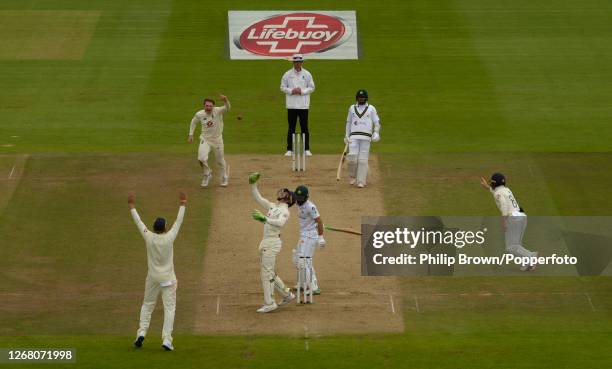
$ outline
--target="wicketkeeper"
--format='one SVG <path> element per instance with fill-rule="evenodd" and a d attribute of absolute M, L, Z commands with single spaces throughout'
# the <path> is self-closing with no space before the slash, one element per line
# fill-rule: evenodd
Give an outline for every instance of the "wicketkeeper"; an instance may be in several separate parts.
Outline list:
<path fill-rule="evenodd" d="M 146 244 L 148 265 L 148 272 L 146 280 L 144 298 L 141 309 L 139 327 L 134 345 L 139 349 L 142 345 L 150 324 L 151 316 L 155 308 L 158 296 L 161 292 L 164 309 L 164 320 L 162 334 L 162 347 L 168 351 L 174 351 L 172 334 L 176 305 L 177 278 L 174 271 L 173 256 L 173 243 L 177 236 L 184 216 L 187 197 L 182 191 L 179 196 L 180 206 L 176 220 L 170 230 L 166 232 L 166 222 L 164 218 L 157 218 L 154 223 L 152 233 L 142 222 L 135 208 L 135 197 L 133 193 L 128 196 L 128 203 L 132 217 Z"/>
<path fill-rule="evenodd" d="M 289 207 L 293 205 L 294 201 L 293 193 L 285 188 L 279 190 L 277 196 L 277 202 L 273 203 L 262 197 L 258 190 L 256 183 L 260 177 L 260 173 L 253 173 L 248 176 L 252 194 L 256 202 L 266 209 L 266 216 L 258 210 L 253 210 L 252 215 L 253 219 L 264 223 L 264 231 L 263 238 L 259 245 L 260 260 L 261 266 L 261 276 L 264 298 L 264 305 L 256 311 L 260 313 L 265 313 L 270 312 L 288 303 L 296 297 L 275 272 L 275 263 L 277 255 L 280 253 L 282 245 L 280 234 L 281 229 L 286 223 L 289 218 Z M 281 302 L 277 304 L 274 297 L 275 288 L 280 293 L 283 298 Z"/>
<path fill-rule="evenodd" d="M 494 173 L 488 183 L 485 178 L 481 177 L 481 183 L 482 187 L 490 191 L 493 195 L 495 202 L 503 217 L 503 226 L 505 234 L 505 242 L 506 252 L 521 257 L 537 257 L 538 252 L 533 252 L 523 247 L 522 241 L 527 224 L 527 217 L 524 211 L 519 205 L 512 192 L 506 185 L 506 177 L 501 173 Z M 530 271 L 535 269 L 536 264 L 529 264 L 521 267 L 521 271 Z"/>
<path fill-rule="evenodd" d="M 344 141 L 348 146 L 347 163 L 351 186 L 357 183 L 357 187 L 362 188 L 366 186 L 368 170 L 368 165 L 369 153 L 371 142 L 378 142 L 380 139 L 380 124 L 378 115 L 376 109 L 373 105 L 368 104 L 368 94 L 366 90 L 359 90 L 356 94 L 356 103 L 350 106 L 348 111 Z"/>

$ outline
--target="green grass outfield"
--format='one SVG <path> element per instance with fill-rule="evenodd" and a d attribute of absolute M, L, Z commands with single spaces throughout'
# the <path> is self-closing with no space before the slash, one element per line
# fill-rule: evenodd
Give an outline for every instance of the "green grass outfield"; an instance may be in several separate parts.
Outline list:
<path fill-rule="evenodd" d="M 612 281 L 608 278 L 425 278 L 403 280 L 405 334 L 395 335 L 344 336 L 321 338 L 193 336 L 195 302 L 211 210 L 211 193 L 190 188 L 199 176 L 193 165 L 195 146 L 185 144 L 189 121 L 205 96 L 227 93 L 234 107 L 226 118 L 225 140 L 227 153 L 281 154 L 286 126 L 283 96 L 279 90 L 280 77 L 291 65 L 283 61 L 230 61 L 226 58 L 227 10 L 289 9 L 285 2 L 166 0 L 153 1 L 3 0 L 0 4 L 0 228 L 0 295 L 12 297 L 0 300 L 0 347 L 76 347 L 79 364 L 66 367 L 101 368 L 147 367 L 209 368 L 346 367 L 482 368 L 611 367 L 608 349 L 612 343 Z M 609 193 L 612 169 L 612 3 L 602 0 L 534 1 L 310 1 L 293 9 L 356 9 L 362 55 L 360 61 L 307 61 L 304 66 L 312 72 L 318 88 L 312 96 L 311 123 L 313 153 L 340 154 L 347 107 L 360 87 L 367 89 L 382 118 L 382 141 L 372 149 L 380 157 L 387 214 L 417 215 L 432 214 L 458 215 L 497 214 L 490 197 L 478 187 L 477 177 L 498 170 L 506 172 L 516 196 L 531 215 L 612 215 Z M 141 242 L 125 207 L 125 192 L 137 189 L 140 213 L 148 220 L 160 210 L 172 218 L 176 203 L 172 188 L 187 187 L 195 214 L 187 219 L 179 242 L 202 247 L 177 248 L 175 257 L 180 283 L 174 354 L 158 351 L 159 310 L 155 315 L 145 350 L 135 351 L 129 347 L 136 327 L 145 268 Z M 47 49 L 60 37 L 75 48 L 63 57 Z"/>

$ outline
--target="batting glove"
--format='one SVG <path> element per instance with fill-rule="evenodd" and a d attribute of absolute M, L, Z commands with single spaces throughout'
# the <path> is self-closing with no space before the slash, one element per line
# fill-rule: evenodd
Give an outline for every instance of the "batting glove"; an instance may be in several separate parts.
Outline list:
<path fill-rule="evenodd" d="M 258 210 L 253 210 L 251 214 L 253 219 L 259 221 L 263 223 L 265 223 L 267 220 L 266 216 Z"/>
<path fill-rule="evenodd" d="M 372 142 L 378 142 L 380 140 L 380 136 L 378 132 L 374 132 L 374 134 L 372 136 Z"/>
<path fill-rule="evenodd" d="M 318 245 L 320 248 L 324 248 L 326 246 L 326 242 L 323 236 L 319 236 L 318 239 Z"/>
<path fill-rule="evenodd" d="M 349 138 L 345 136 L 344 138 L 344 142 L 345 144 L 349 144 L 350 142 Z"/>
<path fill-rule="evenodd" d="M 248 179 L 249 177 L 249 184 L 255 184 L 259 179 L 261 175 L 259 172 L 252 172 L 254 173 L 250 173 Z"/>

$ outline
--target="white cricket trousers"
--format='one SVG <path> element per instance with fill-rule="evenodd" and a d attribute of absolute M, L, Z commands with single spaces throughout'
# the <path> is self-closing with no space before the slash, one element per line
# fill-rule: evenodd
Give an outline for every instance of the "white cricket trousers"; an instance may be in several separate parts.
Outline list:
<path fill-rule="evenodd" d="M 264 301 L 265 305 L 270 305 L 275 303 L 274 295 L 275 289 L 284 297 L 288 296 L 290 293 L 290 289 L 286 287 L 283 281 L 278 276 L 275 271 L 275 265 L 276 257 L 280 252 L 282 245 L 280 237 L 267 237 L 262 240 L 259 246 L 261 270 L 261 280 L 263 289 Z"/>
<path fill-rule="evenodd" d="M 361 183 L 366 184 L 368 169 L 369 151 L 371 142 L 367 139 L 355 139 L 353 136 L 350 140 L 347 158 L 348 174 L 351 179 L 356 179 L 357 183 Z"/>
<path fill-rule="evenodd" d="M 172 342 L 172 335 L 176 305 L 176 300 L 177 280 L 171 286 L 162 287 L 159 283 L 147 278 L 145 288 L 145 293 L 140 315 L 140 325 L 136 336 L 146 336 L 146 334 L 150 325 L 151 316 L 155 308 L 159 294 L 161 293 L 164 309 L 164 318 L 162 334 L 162 340 L 167 340 Z"/>
<path fill-rule="evenodd" d="M 505 237 L 505 241 L 506 251 L 520 257 L 529 257 L 534 255 L 535 253 L 523 247 L 522 242 L 527 224 L 527 216 L 511 216 L 507 218 Z"/>
<path fill-rule="evenodd" d="M 214 139 L 206 139 L 200 138 L 200 143 L 198 151 L 198 159 L 202 164 L 204 172 L 204 176 L 210 175 L 212 171 L 208 163 L 209 155 L 212 149 L 214 151 L 215 159 L 220 169 L 222 176 L 226 176 L 226 162 L 224 158 L 224 145 L 222 137 Z"/>
<path fill-rule="evenodd" d="M 318 238 L 312 238 L 301 236 L 297 246 L 293 261 L 299 273 L 300 266 L 300 261 L 305 263 L 307 265 L 301 265 L 302 267 L 306 269 L 305 277 L 307 282 L 312 281 L 312 288 L 314 292 L 319 288 L 315 270 L 313 264 L 314 260 L 313 260 L 315 251 L 317 247 Z"/>

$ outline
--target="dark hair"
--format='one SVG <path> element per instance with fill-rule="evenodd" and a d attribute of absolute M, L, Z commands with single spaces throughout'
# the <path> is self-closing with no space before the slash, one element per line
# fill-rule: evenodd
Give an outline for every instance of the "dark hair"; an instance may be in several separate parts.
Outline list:
<path fill-rule="evenodd" d="M 166 222 L 164 218 L 159 217 L 155 220 L 154 225 L 154 227 L 153 228 L 155 233 L 161 233 L 165 232 L 166 228 Z"/>
<path fill-rule="evenodd" d="M 203 102 L 204 105 L 206 102 L 210 102 L 214 105 L 215 105 L 215 101 L 209 98 L 205 98 Z"/>

